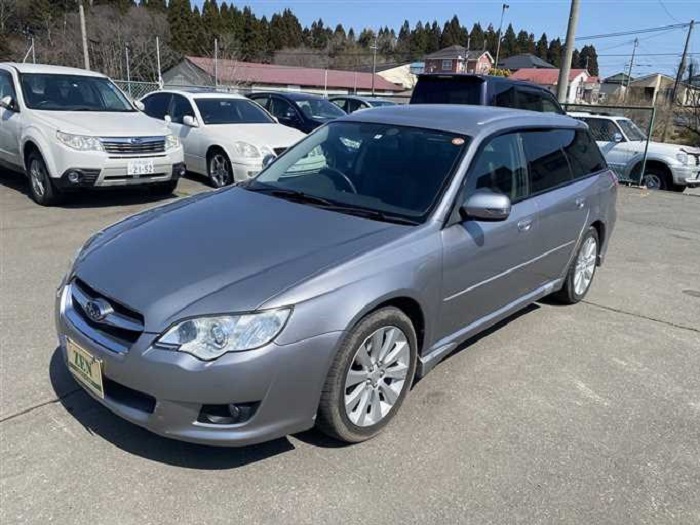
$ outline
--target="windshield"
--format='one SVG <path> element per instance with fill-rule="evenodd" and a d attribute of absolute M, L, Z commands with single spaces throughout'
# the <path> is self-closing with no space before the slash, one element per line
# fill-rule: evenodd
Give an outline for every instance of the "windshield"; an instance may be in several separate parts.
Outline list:
<path fill-rule="evenodd" d="M 627 137 L 629 141 L 644 141 L 647 139 L 646 135 L 642 132 L 634 122 L 628 119 L 621 119 L 617 121 L 624 133 Z"/>
<path fill-rule="evenodd" d="M 372 100 L 371 102 L 370 100 L 370 105 L 374 107 L 378 107 L 391 106 L 396 105 L 396 103 L 391 101 L 379 100 Z"/>
<path fill-rule="evenodd" d="M 122 92 L 108 78 L 76 75 L 48 74 L 29 74 L 23 73 L 21 77 L 21 85 L 26 105 L 31 109 L 59 111 L 129 112 L 136 111 Z"/>
<path fill-rule="evenodd" d="M 340 121 L 332 123 L 318 130 L 290 149 L 244 187 L 252 191 L 266 191 L 275 195 L 301 201 L 300 196 L 305 198 L 309 204 L 325 207 L 346 213 L 374 211 L 378 220 L 395 220 L 401 218 L 414 224 L 425 221 L 437 203 L 468 142 L 464 136 L 427 129 L 382 124 Z"/>
<path fill-rule="evenodd" d="M 228 124 L 269 123 L 276 123 L 260 106 L 253 102 L 247 100 L 228 98 L 200 98 L 195 101 L 205 125 Z"/>
<path fill-rule="evenodd" d="M 307 118 L 321 120 L 331 120 L 347 115 L 344 111 L 334 104 L 324 99 L 296 99 L 294 102 Z"/>

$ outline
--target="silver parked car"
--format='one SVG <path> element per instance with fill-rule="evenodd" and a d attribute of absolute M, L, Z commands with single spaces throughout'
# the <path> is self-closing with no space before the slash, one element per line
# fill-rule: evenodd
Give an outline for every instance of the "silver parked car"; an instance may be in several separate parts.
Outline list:
<path fill-rule="evenodd" d="M 196 196 L 135 215 L 96 234 L 85 244 L 57 292 L 56 319 L 60 343 L 68 368 L 89 394 L 121 417 L 167 437 L 217 445 L 245 445 L 317 427 L 342 440 L 356 443 L 376 435 L 396 414 L 415 377 L 424 375 L 468 338 L 546 295 L 574 304 L 586 295 L 597 267 L 602 263 L 615 222 L 616 181 L 584 124 L 568 117 L 489 107 L 418 105 L 367 110 L 326 124 L 273 161 L 259 176 L 235 187 Z"/>

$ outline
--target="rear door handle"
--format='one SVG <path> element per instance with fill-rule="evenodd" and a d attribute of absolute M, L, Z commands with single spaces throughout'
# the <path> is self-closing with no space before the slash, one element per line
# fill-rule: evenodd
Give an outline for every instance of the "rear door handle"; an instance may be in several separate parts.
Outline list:
<path fill-rule="evenodd" d="M 530 230 L 533 222 L 532 219 L 522 219 L 524 220 L 520 220 L 517 224 L 518 230 L 522 232 L 526 232 Z"/>
<path fill-rule="evenodd" d="M 584 197 L 580 197 L 575 200 L 575 204 L 578 209 L 583 208 L 585 204 L 585 199 Z"/>

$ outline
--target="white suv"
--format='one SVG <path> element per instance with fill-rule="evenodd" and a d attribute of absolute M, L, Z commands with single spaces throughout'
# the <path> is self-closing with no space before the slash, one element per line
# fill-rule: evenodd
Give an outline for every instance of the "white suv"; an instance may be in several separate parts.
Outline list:
<path fill-rule="evenodd" d="M 172 193 L 179 177 L 185 173 L 184 154 L 178 139 L 167 127 L 154 121 L 139 111 L 109 78 L 101 74 L 78 69 L 45 65 L 0 63 L 0 164 L 28 174 L 31 196 L 38 204 L 51 205 L 57 201 L 61 193 L 72 189 L 147 184 L 159 192 Z"/>
<path fill-rule="evenodd" d="M 212 186 L 220 187 L 255 176 L 261 171 L 265 164 L 306 136 L 300 131 L 280 124 L 260 105 L 240 95 L 210 91 L 161 90 L 150 94 L 143 98 L 144 112 L 151 117 L 168 122 L 170 127 L 182 142 L 188 170 L 208 177 Z"/>
<path fill-rule="evenodd" d="M 588 124 L 590 130 L 609 166 L 623 179 L 639 180 L 647 137 L 636 125 L 633 121 L 626 117 L 596 114 L 584 112 L 570 112 L 569 115 Z M 644 175 L 640 182 L 649 189 L 683 192 L 686 187 L 700 187 L 700 149 L 681 145 L 649 141 Z"/>

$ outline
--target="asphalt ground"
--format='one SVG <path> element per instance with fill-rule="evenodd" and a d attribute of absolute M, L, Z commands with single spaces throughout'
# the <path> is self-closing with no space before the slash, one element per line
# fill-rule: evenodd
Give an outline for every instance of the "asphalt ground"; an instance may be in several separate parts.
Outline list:
<path fill-rule="evenodd" d="M 342 446 L 314 431 L 243 449 L 217 449 L 163 439 L 115 417 L 80 390 L 61 363 L 53 325 L 53 297 L 73 252 L 96 230 L 158 202 L 140 190 L 80 195 L 59 208 L 43 208 L 30 201 L 21 177 L 0 170 L 0 522 L 5 523 L 515 523 L 700 523 L 700 190 L 680 195 L 621 188 L 618 203 L 618 221 L 606 263 L 598 272 L 587 301 L 572 307 L 540 302 L 465 345 L 414 386 L 395 421 L 379 437 L 357 446 Z M 200 179 L 183 179 L 177 193 L 185 195 L 207 190 Z"/>

